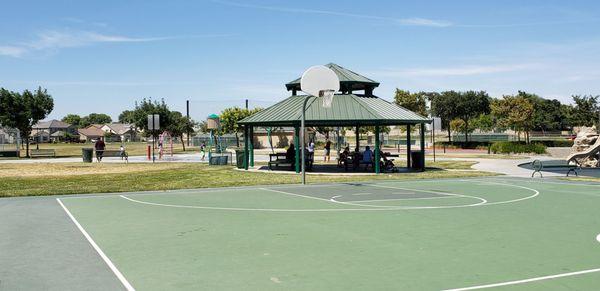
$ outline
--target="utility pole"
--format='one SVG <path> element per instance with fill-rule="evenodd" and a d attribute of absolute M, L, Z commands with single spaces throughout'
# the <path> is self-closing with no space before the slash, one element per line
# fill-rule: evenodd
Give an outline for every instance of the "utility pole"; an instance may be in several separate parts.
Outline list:
<path fill-rule="evenodd" d="M 190 118 L 189 109 L 190 101 L 188 100 L 186 100 L 186 116 L 189 122 Z M 190 144 L 190 133 L 188 129 L 187 134 L 187 145 L 189 148 Z"/>
<path fill-rule="evenodd" d="M 248 110 L 249 108 L 249 100 L 247 99 L 245 99 L 245 109 Z"/>

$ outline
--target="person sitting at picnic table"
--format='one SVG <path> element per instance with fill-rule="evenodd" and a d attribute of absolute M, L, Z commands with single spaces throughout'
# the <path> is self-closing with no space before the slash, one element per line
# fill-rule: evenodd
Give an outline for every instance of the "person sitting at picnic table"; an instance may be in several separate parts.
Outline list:
<path fill-rule="evenodd" d="M 350 149 L 348 145 L 340 154 L 340 156 L 338 160 L 338 167 L 341 167 L 343 163 L 343 165 L 347 166 L 348 159 L 350 155 Z"/>
<path fill-rule="evenodd" d="M 292 168 L 294 167 L 295 157 L 295 147 L 293 143 L 291 143 L 286 152 L 286 160 L 292 163 Z"/>
<path fill-rule="evenodd" d="M 101 138 L 97 141 L 96 141 L 95 145 L 94 145 L 96 153 L 97 162 L 101 162 L 104 150 L 105 150 L 105 144 L 102 138 Z"/>
<path fill-rule="evenodd" d="M 373 153 L 368 145 L 362 155 L 362 158 L 361 163 L 366 165 L 365 168 L 366 170 L 368 167 L 368 165 L 372 165 L 373 163 Z"/>

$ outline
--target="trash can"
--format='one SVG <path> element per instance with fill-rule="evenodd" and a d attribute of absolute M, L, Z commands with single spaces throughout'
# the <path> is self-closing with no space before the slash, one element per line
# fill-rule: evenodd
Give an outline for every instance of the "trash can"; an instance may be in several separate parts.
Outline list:
<path fill-rule="evenodd" d="M 93 148 L 82 148 L 82 152 L 83 162 L 86 163 L 91 163 L 93 159 Z"/>
<path fill-rule="evenodd" d="M 237 168 L 241 169 L 244 168 L 245 151 L 242 149 L 236 149 L 236 164 Z"/>
<path fill-rule="evenodd" d="M 419 170 L 424 169 L 424 157 L 422 152 L 420 151 L 411 151 L 411 168 L 413 169 L 417 169 Z"/>

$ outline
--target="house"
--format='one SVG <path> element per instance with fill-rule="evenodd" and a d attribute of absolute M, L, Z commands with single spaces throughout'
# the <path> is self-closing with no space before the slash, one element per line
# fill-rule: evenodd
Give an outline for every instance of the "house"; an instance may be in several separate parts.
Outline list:
<path fill-rule="evenodd" d="M 78 129 L 79 139 L 86 142 L 95 141 L 103 137 L 104 137 L 105 133 L 103 130 L 98 127 L 95 126 L 95 125 L 91 125 L 85 128 Z"/>
<path fill-rule="evenodd" d="M 46 142 L 51 142 L 62 141 L 66 139 L 67 135 L 76 135 L 76 131 L 72 125 L 58 120 L 50 120 L 48 121 L 41 121 L 34 125 L 31 133 L 30 138 L 39 143 Z"/>
<path fill-rule="evenodd" d="M 111 138 L 114 140 L 118 140 L 123 142 L 127 142 L 136 140 L 137 136 L 137 132 L 135 126 L 131 124 L 121 123 L 113 123 L 109 124 L 100 125 L 100 129 L 106 133 L 108 133 L 117 138 Z"/>

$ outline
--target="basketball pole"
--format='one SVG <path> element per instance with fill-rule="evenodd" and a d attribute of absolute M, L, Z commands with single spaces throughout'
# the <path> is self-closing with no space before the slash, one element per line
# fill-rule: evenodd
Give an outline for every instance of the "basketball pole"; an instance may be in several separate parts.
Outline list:
<path fill-rule="evenodd" d="M 306 182 L 305 155 L 304 147 L 305 141 L 305 112 L 307 103 L 310 97 L 311 96 L 308 96 L 304 98 L 302 109 L 301 120 L 300 138 L 301 157 L 301 184 L 305 186 Z M 296 149 L 296 150 L 300 150 L 300 149 Z"/>

